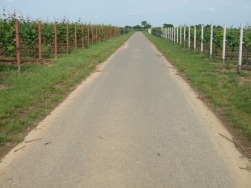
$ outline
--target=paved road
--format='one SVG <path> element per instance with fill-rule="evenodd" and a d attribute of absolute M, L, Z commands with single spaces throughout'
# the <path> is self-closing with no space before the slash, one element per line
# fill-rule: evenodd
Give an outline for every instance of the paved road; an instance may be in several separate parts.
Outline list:
<path fill-rule="evenodd" d="M 181 87 L 170 73 L 170 69 L 161 55 L 141 33 L 136 33 L 121 50 L 116 53 L 106 64 L 93 82 L 86 86 L 66 108 L 61 109 L 60 113 L 52 120 L 51 125 L 43 125 L 48 127 L 41 140 L 35 141 L 30 149 L 17 151 L 20 156 L 12 162 L 10 166 L 3 171 L 0 178 L 1 187 L 42 187 L 46 188 L 51 187 L 121 188 L 125 187 L 132 188 L 140 187 L 144 188 L 151 187 L 158 188 L 177 187 L 213 187 L 237 187 L 235 179 L 231 175 L 223 160 L 216 152 L 203 122 L 185 95 Z"/>

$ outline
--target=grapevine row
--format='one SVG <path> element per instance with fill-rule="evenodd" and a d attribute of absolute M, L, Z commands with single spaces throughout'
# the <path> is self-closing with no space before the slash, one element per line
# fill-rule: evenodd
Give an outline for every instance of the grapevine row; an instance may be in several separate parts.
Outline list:
<path fill-rule="evenodd" d="M 203 26 L 202 25 L 189 27 L 178 27 L 160 28 L 156 28 L 152 29 L 151 33 L 162 37 L 170 40 L 175 43 L 178 43 L 183 46 L 194 49 L 194 53 L 199 51 L 205 54 L 210 54 L 210 59 L 214 58 L 221 59 L 225 62 L 225 60 L 238 61 L 239 59 L 239 66 L 243 63 L 251 64 L 251 27 L 246 25 L 245 29 L 242 23 L 240 29 L 223 27 L 219 26 L 215 26 L 211 25 Z"/>
<path fill-rule="evenodd" d="M 0 19 L 0 56 L 11 57 L 17 57 L 17 62 L 22 57 L 35 57 L 40 59 L 50 57 L 55 54 L 56 59 L 59 54 L 65 54 L 71 53 L 72 49 L 83 48 L 88 48 L 88 44 L 89 45 L 106 40 L 117 35 L 123 34 L 130 31 L 123 28 L 107 25 L 96 25 L 76 23 L 70 23 L 65 19 L 61 22 L 49 22 L 33 21 L 29 19 L 24 19 L 20 16 L 17 20 L 15 14 L 10 16 L 4 18 L 6 19 Z M 22 62 L 18 62 L 19 69 Z"/>

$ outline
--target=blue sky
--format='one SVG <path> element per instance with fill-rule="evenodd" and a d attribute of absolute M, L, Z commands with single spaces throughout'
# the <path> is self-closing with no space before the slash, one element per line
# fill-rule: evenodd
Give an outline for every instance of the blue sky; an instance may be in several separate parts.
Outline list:
<path fill-rule="evenodd" d="M 80 17 L 83 23 L 102 24 L 111 24 L 115 26 L 122 26 L 131 25 L 129 26 L 139 25 L 145 20 L 150 23 L 154 27 L 159 27 L 163 26 L 163 23 L 169 23 L 175 26 L 186 25 L 188 26 L 200 24 L 205 24 L 224 25 L 238 27 L 242 23 L 244 24 L 251 23 L 251 0 L 171 0 L 91 0 L 13 0 L 0 0 L 1 9 L 0 14 L 2 15 L 4 6 L 9 13 L 13 13 L 15 10 L 34 19 L 39 19 L 43 21 L 47 20 L 54 21 L 54 19 L 61 19 L 65 16 L 71 21 L 77 21 Z"/>

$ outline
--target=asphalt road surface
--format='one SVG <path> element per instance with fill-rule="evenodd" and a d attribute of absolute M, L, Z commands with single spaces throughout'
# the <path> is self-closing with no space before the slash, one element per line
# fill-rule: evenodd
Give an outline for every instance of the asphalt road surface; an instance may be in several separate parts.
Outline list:
<path fill-rule="evenodd" d="M 135 33 L 125 45 L 106 62 L 101 67 L 94 77 L 84 82 L 79 90 L 63 105 L 43 122 L 36 131 L 34 139 L 42 138 L 29 143 L 21 143 L 27 147 L 12 153 L 13 160 L 11 159 L 2 170 L 0 176 L 0 187 L 46 188 L 59 187 L 102 188 L 135 188 L 139 187 L 146 188 L 151 187 L 155 188 L 212 187 L 238 187 L 238 183 L 221 156 L 217 153 L 203 120 L 193 106 L 177 81 L 170 72 L 171 68 L 166 61 L 142 33 Z"/>

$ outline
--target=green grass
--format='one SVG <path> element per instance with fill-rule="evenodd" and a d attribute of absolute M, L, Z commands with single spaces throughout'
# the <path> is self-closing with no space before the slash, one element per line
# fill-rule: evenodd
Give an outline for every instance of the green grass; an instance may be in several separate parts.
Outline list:
<path fill-rule="evenodd" d="M 80 49 L 73 54 L 60 56 L 59 60 L 52 63 L 39 65 L 35 64 L 31 65 L 25 63 L 21 68 L 22 72 L 18 74 L 16 65 L 0 65 L 0 86 L 4 86 L 6 88 L 0 90 L 0 146 L 3 146 L 5 142 L 19 142 L 23 140 L 23 137 L 20 137 L 20 132 L 32 125 L 36 124 L 38 122 L 47 114 L 73 90 L 77 84 L 78 84 L 95 69 L 96 65 L 104 61 L 120 47 L 134 32 L 130 32 L 130 33 L 112 38 L 106 41 L 98 43 L 88 46 L 88 49 Z"/>
<path fill-rule="evenodd" d="M 241 83 L 242 78 L 243 79 L 251 81 L 251 76 L 250 71 L 236 72 L 237 68 L 236 63 L 232 63 L 228 62 L 226 64 L 222 64 L 222 61 L 214 60 L 209 60 L 206 55 L 194 54 L 192 50 L 185 49 L 178 45 L 166 40 L 156 36 L 143 32 L 169 60 L 184 74 L 194 87 L 203 93 L 205 97 L 209 99 L 214 105 L 218 109 L 227 117 L 229 122 L 233 122 L 236 128 L 238 128 L 242 130 L 244 136 L 248 137 L 251 142 L 251 82 Z"/>

